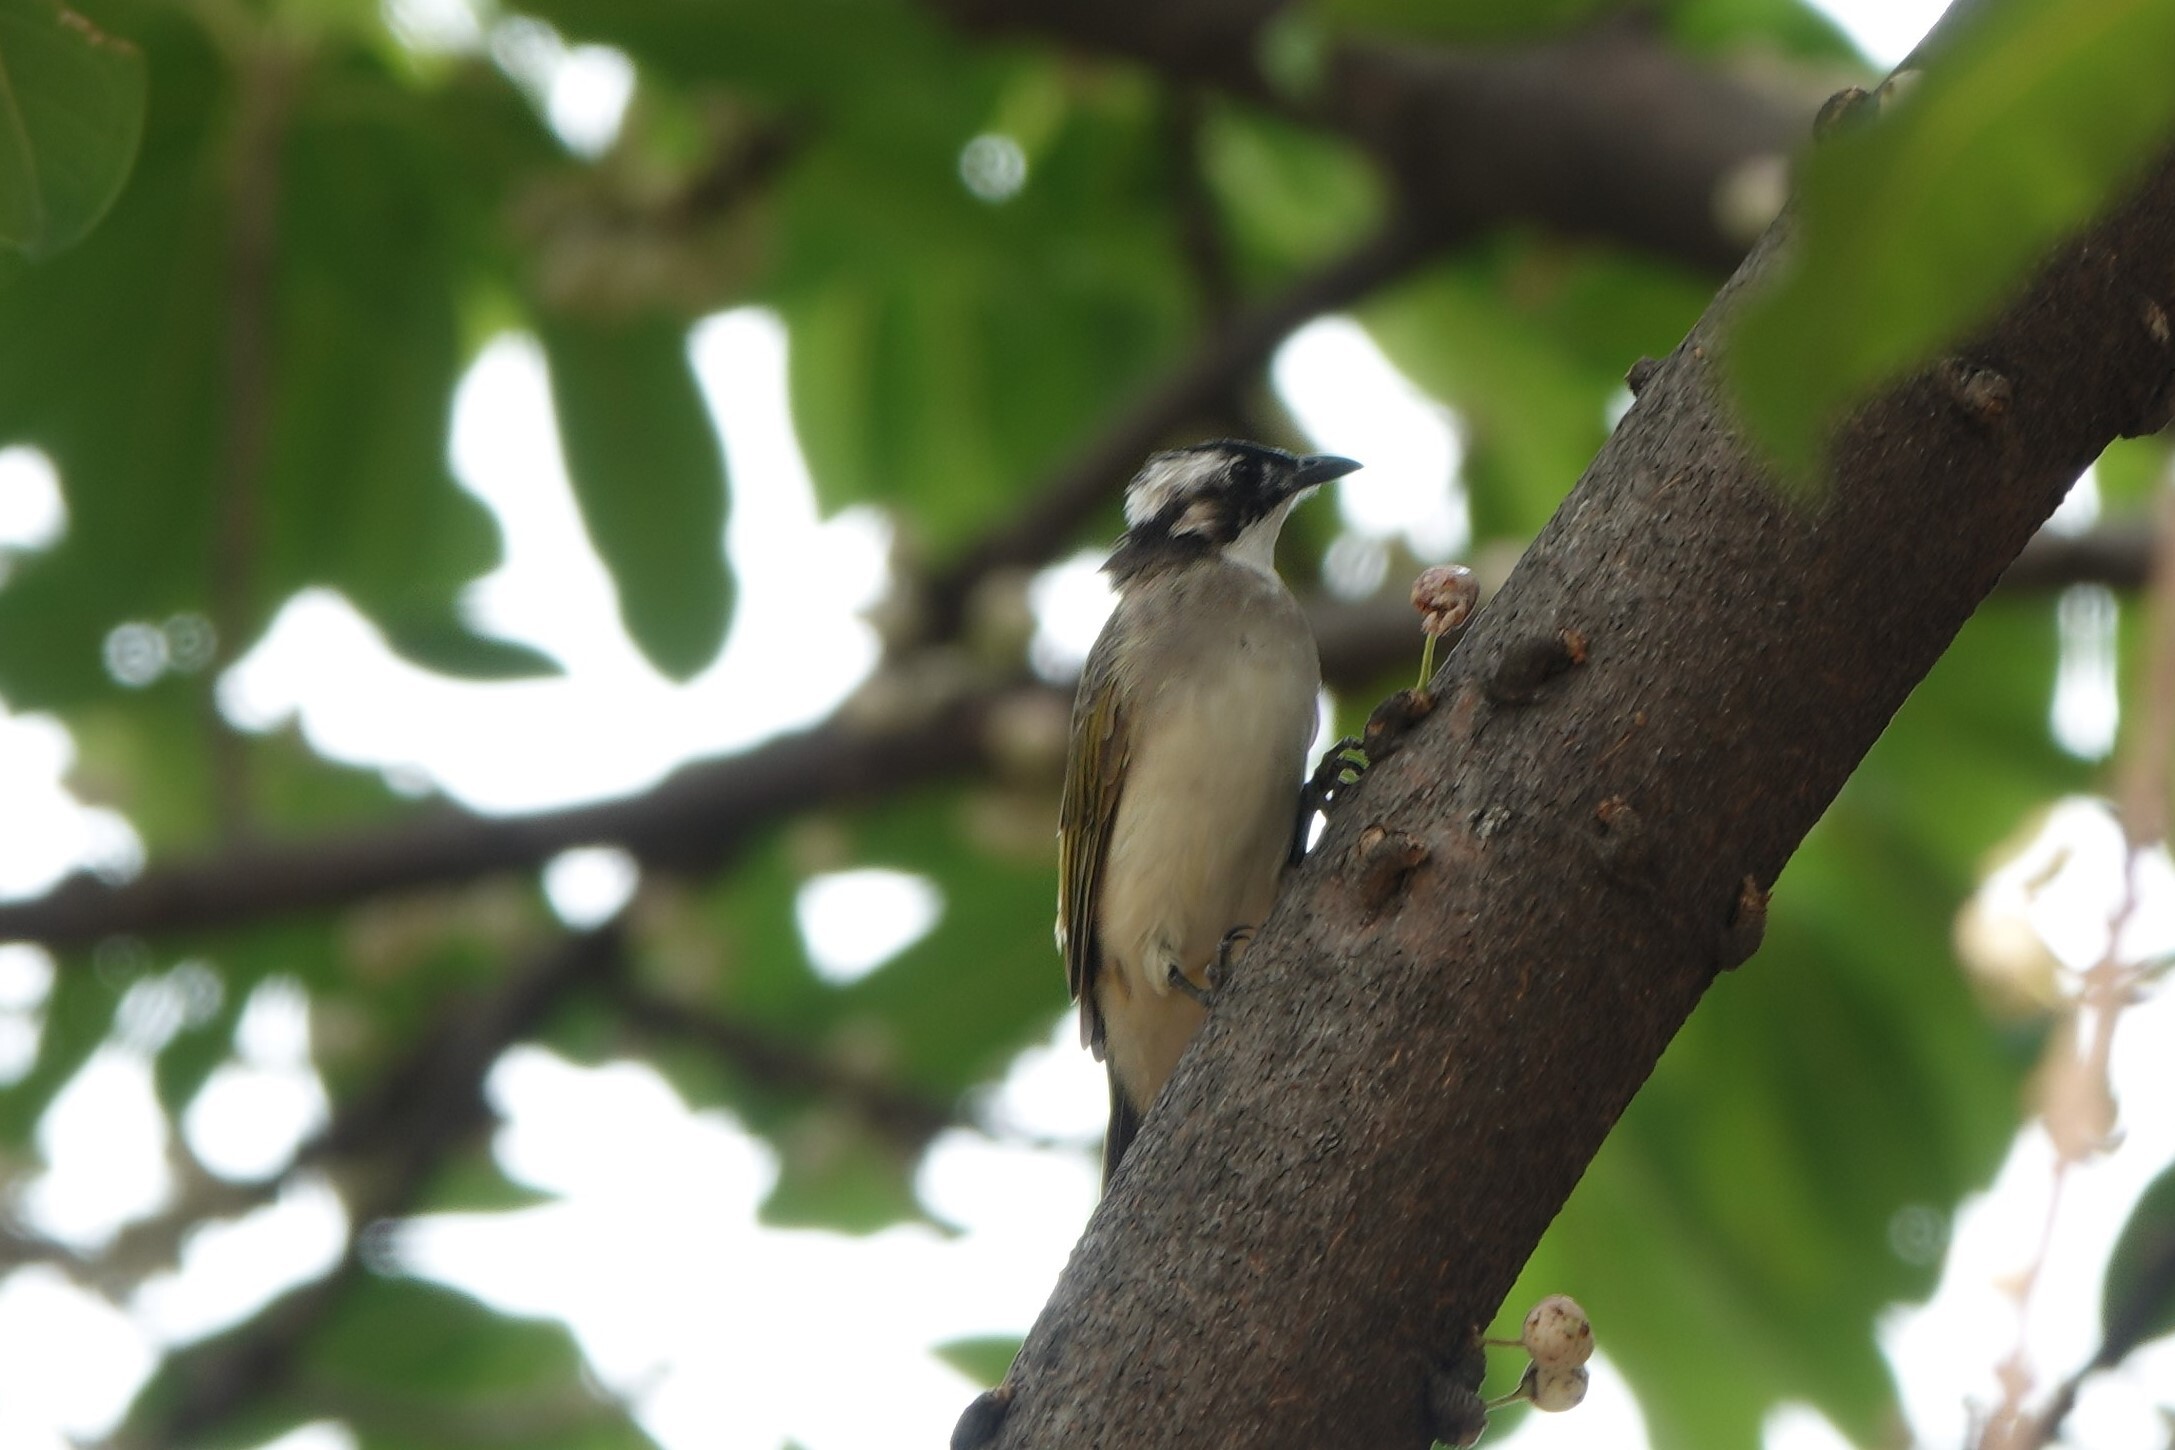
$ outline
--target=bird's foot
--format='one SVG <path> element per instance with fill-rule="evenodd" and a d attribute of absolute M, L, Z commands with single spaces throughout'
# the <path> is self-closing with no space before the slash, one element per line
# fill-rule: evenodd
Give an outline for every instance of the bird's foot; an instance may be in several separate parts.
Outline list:
<path fill-rule="evenodd" d="M 1356 737 L 1345 737 L 1334 744 L 1324 755 L 1300 793 L 1297 818 L 1288 864 L 1294 866 L 1307 854 L 1314 818 L 1318 814 L 1326 818 L 1332 808 L 1361 778 L 1370 762 L 1362 741 Z"/>
<path fill-rule="evenodd" d="M 1238 955 L 1257 931 L 1251 924 L 1232 927 L 1221 939 L 1216 954 L 1206 967 L 1203 983 L 1196 983 L 1174 962 L 1167 970 L 1167 982 L 1170 988 L 1189 998 L 1205 1009 L 1212 1008 L 1216 996 L 1227 979 L 1230 968 Z"/>
<path fill-rule="evenodd" d="M 1358 782 L 1371 762 L 1360 737 L 1344 737 L 1331 746 L 1321 759 L 1302 793 L 1302 808 L 1310 812 L 1327 813 L 1346 790 Z"/>
<path fill-rule="evenodd" d="M 1249 925 L 1240 925 L 1232 928 L 1221 938 L 1216 955 L 1209 966 L 1207 974 L 1208 985 L 1212 992 L 1221 987 L 1237 954 L 1242 951 L 1256 933 L 1256 928 Z"/>
<path fill-rule="evenodd" d="M 1212 1007 L 1215 994 L 1216 977 L 1212 968 L 1209 983 L 1205 985 L 1194 982 L 1175 962 L 1167 968 L 1166 981 L 1168 988 L 1190 999 L 1205 1010 Z"/>

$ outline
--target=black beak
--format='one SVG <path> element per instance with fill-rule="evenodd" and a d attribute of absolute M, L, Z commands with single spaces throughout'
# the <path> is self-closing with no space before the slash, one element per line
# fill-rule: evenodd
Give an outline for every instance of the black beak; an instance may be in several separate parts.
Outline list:
<path fill-rule="evenodd" d="M 1298 458 L 1294 486 L 1294 491 L 1319 486 L 1360 469 L 1363 465 L 1356 461 L 1335 455 L 1311 455 Z"/>

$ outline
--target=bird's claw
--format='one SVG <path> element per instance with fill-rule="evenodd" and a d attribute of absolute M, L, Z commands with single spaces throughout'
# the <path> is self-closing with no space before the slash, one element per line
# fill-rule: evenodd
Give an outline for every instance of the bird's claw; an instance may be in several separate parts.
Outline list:
<path fill-rule="evenodd" d="M 1310 814 L 1318 812 L 1326 815 L 1343 794 L 1359 781 L 1370 763 L 1369 757 L 1359 737 L 1345 737 L 1334 744 L 1324 755 L 1302 793 L 1302 808 Z"/>
<path fill-rule="evenodd" d="M 1208 969 L 1207 978 L 1209 988 L 1212 993 L 1221 987 L 1233 962 L 1235 950 L 1244 947 L 1255 934 L 1256 928 L 1249 925 L 1241 925 L 1231 928 L 1220 941 L 1217 952 Z"/>
<path fill-rule="evenodd" d="M 1204 973 L 1204 983 L 1196 983 L 1174 962 L 1167 969 L 1167 985 L 1206 1009 L 1212 1007 L 1216 995 L 1226 979 L 1237 950 L 1245 945 L 1255 933 L 1256 928 L 1250 925 L 1238 925 L 1226 932 L 1220 941 L 1215 955 L 1208 964 Z"/>
<path fill-rule="evenodd" d="M 1205 1010 L 1211 1006 L 1214 994 L 1213 972 L 1211 983 L 1206 986 L 1195 983 L 1175 962 L 1167 968 L 1166 984 L 1169 988 L 1190 999 Z"/>

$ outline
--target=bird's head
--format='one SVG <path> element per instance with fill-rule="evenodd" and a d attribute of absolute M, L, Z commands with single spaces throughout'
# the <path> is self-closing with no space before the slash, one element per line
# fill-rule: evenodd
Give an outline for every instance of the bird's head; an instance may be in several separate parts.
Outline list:
<path fill-rule="evenodd" d="M 1333 455 L 1296 455 L 1262 444 L 1236 440 L 1218 440 L 1151 455 L 1128 488 L 1125 507 L 1128 529 L 1107 567 L 1120 581 L 1158 565 L 1219 554 L 1267 572 L 1272 570 L 1276 537 L 1292 506 L 1314 488 L 1358 469 L 1358 462 Z"/>

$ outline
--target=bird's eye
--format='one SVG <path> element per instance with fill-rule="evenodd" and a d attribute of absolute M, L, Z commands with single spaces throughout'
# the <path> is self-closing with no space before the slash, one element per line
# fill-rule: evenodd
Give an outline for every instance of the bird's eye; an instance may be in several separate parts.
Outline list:
<path fill-rule="evenodd" d="M 1232 478 L 1239 486 L 1250 488 L 1258 485 L 1261 478 L 1261 466 L 1259 460 L 1249 456 L 1241 456 L 1234 464 L 1232 470 Z"/>

